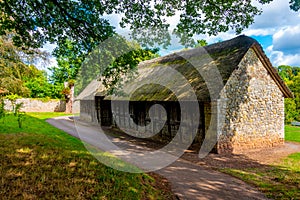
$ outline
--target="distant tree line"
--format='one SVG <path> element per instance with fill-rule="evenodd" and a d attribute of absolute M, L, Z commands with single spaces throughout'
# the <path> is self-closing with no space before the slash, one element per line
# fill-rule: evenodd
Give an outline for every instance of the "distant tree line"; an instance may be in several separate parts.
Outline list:
<path fill-rule="evenodd" d="M 300 121 L 300 68 L 298 67 L 294 67 L 286 65 L 282 65 L 278 67 L 278 71 L 280 75 L 284 81 L 291 90 L 293 93 L 295 98 L 285 99 L 285 123 L 289 123 L 295 120 Z"/>

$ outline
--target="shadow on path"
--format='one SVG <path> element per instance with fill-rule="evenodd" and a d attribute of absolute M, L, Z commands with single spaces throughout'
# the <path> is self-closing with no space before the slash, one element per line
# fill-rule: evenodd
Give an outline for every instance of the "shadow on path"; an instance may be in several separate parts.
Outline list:
<path fill-rule="evenodd" d="M 186 160 L 184 155 L 183 157 L 166 167 L 155 172 L 167 178 L 171 184 L 173 192 L 177 195 L 178 199 L 186 199 L 190 200 L 197 199 L 215 199 L 213 200 L 222 199 L 260 199 L 258 200 L 267 199 L 264 195 L 252 187 L 240 180 L 220 172 L 215 171 L 204 166 L 197 164 L 199 161 L 193 160 L 194 163 Z M 96 125 L 92 125 L 82 122 L 78 123 L 76 122 L 76 128 L 73 120 L 68 117 L 58 117 L 56 118 L 48 119 L 47 122 L 52 125 L 64 131 L 69 134 L 97 147 L 104 151 L 108 148 L 105 143 L 95 139 L 94 135 L 99 131 L 99 127 Z M 108 138 L 115 141 L 114 143 L 120 147 L 125 148 L 131 148 L 137 150 L 150 149 L 145 146 L 140 146 L 125 139 L 111 135 Z M 78 133 L 77 131 L 80 131 L 80 138 Z M 164 159 L 163 157 L 158 159 Z M 194 156 L 193 159 L 197 159 Z M 142 145 L 141 141 L 139 141 Z"/>

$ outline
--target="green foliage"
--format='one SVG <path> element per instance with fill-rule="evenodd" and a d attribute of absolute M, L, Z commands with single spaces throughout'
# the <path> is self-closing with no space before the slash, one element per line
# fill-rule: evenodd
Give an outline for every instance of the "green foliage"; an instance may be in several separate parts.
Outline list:
<path fill-rule="evenodd" d="M 12 94 L 10 95 L 6 95 L 5 98 L 9 100 L 13 103 L 15 103 L 18 98 L 20 98 L 22 97 L 16 94 Z"/>
<path fill-rule="evenodd" d="M 87 52 L 83 51 L 82 50 L 77 48 L 76 43 L 69 40 L 65 40 L 63 44 L 63 42 L 61 42 L 61 47 L 63 48 L 59 48 L 55 49 L 54 54 L 56 57 L 58 66 L 48 68 L 51 72 L 50 81 L 54 84 L 64 84 L 62 83 L 67 82 L 70 80 L 75 80 L 79 70 L 81 66 L 85 56 L 87 55 Z"/>
<path fill-rule="evenodd" d="M 89 48 L 88 44 L 92 39 L 100 41 L 109 36 L 113 29 L 109 24 L 107 20 L 100 17 L 108 7 L 97 2 L 93 1 L 61 1 L 53 0 L 49 1 L 29 0 L 24 1 L 18 0 L 11 1 L 0 1 L 0 12 L 3 13 L 1 17 L 2 27 L 1 25 L 0 33 L 2 33 L 6 30 L 15 30 L 18 35 L 13 36 L 15 44 L 20 45 L 31 46 L 35 48 L 40 47 L 47 41 L 54 43 L 54 42 L 58 43 L 66 38 L 71 38 L 84 48 Z"/>
<path fill-rule="evenodd" d="M 32 66 L 30 66 L 30 70 L 31 74 L 24 79 L 24 85 L 28 88 L 30 92 L 29 97 L 32 98 L 47 98 L 58 99 L 62 98 L 62 96 L 61 92 L 62 86 L 60 85 L 50 83 L 47 79 L 47 75 L 45 71 L 37 69 L 36 67 Z"/>
<path fill-rule="evenodd" d="M 285 99 L 285 103 L 284 101 L 285 107 L 285 121 L 286 123 L 290 123 L 295 120 L 298 116 L 299 115 L 299 111 L 297 111 L 296 106 L 295 100 L 293 99 Z"/>
<path fill-rule="evenodd" d="M 289 83 L 289 81 L 293 80 L 295 76 L 299 75 L 300 69 L 299 67 L 293 67 L 285 65 L 282 65 L 277 68 L 279 73 L 279 74 L 285 82 Z"/>
<path fill-rule="evenodd" d="M 37 70 L 34 66 L 26 64 L 24 63 L 30 63 L 34 62 L 34 60 L 38 59 L 45 60 L 47 55 L 39 50 L 27 49 L 13 45 L 12 38 L 13 33 L 0 36 L 0 58 L 1 56 L 0 65 L 0 88 L 5 89 L 7 94 L 15 94 L 26 97 L 30 95 L 30 91 L 24 84 L 25 80 L 29 77 L 34 77 L 34 75 Z"/>
<path fill-rule="evenodd" d="M 208 44 L 206 40 L 202 39 L 198 40 L 197 41 L 197 42 L 195 46 L 193 47 L 201 47 L 209 45 Z"/>
<path fill-rule="evenodd" d="M 76 77 L 77 77 L 83 61 L 88 52 L 87 52 L 80 48 L 78 48 L 77 43 L 67 39 L 64 40 L 60 41 L 60 48 L 56 48 L 53 54 L 55 55 L 57 60 L 58 66 L 54 66 L 49 68 L 51 72 L 49 79 L 52 84 L 54 84 L 59 91 L 61 98 L 65 99 L 67 102 L 72 103 L 69 100 L 71 93 L 71 87 L 74 86 Z M 98 43 L 93 41 L 92 45 L 96 45 Z M 65 87 L 65 83 L 68 83 L 68 87 Z"/>
<path fill-rule="evenodd" d="M 296 120 L 300 121 L 300 68 L 298 67 L 293 67 L 285 65 L 283 65 L 278 67 L 278 72 L 281 77 L 293 93 L 295 98 L 291 99 L 285 99 L 285 122 L 288 123 L 292 122 L 292 121 Z"/>
<path fill-rule="evenodd" d="M 158 57 L 158 49 L 142 49 L 142 48 L 138 46 L 137 48 L 115 59 L 115 61 L 104 70 L 102 74 L 103 78 L 102 81 L 108 92 L 108 94 L 118 93 L 122 87 L 122 84 L 125 78 L 126 78 L 125 82 L 130 80 L 134 77 L 138 64 L 143 61 L 152 59 L 153 58 Z"/>
<path fill-rule="evenodd" d="M 298 0 L 290 0 L 290 8 L 295 11 L 299 11 L 300 7 L 300 1 Z"/>
<path fill-rule="evenodd" d="M 26 64 L 24 63 L 30 63 L 32 60 L 40 58 L 45 61 L 47 55 L 44 53 L 37 50 L 27 49 L 13 45 L 11 35 L 7 35 L 5 36 L 0 36 L 0 54 L 1 58 L 0 63 L 0 88 L 5 90 L 5 93 L 9 95 L 11 94 L 25 97 L 40 98 L 48 97 L 55 98 L 61 98 L 60 89 L 56 85 L 50 84 L 47 80 L 47 76 L 45 72 L 36 68 L 35 66 Z"/>
<path fill-rule="evenodd" d="M 4 0 L 0 2 L 1 23 L 0 34 L 4 34 L 7 31 L 15 30 L 17 34 L 14 37 L 14 42 L 19 45 L 31 46 L 36 48 L 40 47 L 48 41 L 52 43 L 57 43 L 61 49 L 60 45 L 64 40 L 69 39 L 77 44 L 78 48 L 88 52 L 93 48 L 92 43 L 103 41 L 113 34 L 114 30 L 105 16 L 112 14 L 122 14 L 120 25 L 131 29 L 134 38 L 139 38 L 143 41 L 150 44 L 156 43 L 163 44 L 169 44 L 170 40 L 169 29 L 170 25 L 166 19 L 180 13 L 180 19 L 173 32 L 180 37 L 182 43 L 186 44 L 191 42 L 192 36 L 196 34 L 204 34 L 215 35 L 220 32 L 225 32 L 231 29 L 238 33 L 254 22 L 254 16 L 261 14 L 261 10 L 256 7 L 257 4 L 263 4 L 271 2 L 273 0 L 239 1 L 240 0 L 218 1 L 189 1 L 175 0 L 171 1 L 167 0 L 155 1 L 142 0 L 138 1 L 119 1 L 105 0 L 100 2 L 96 0 L 59 1 L 55 0 L 46 1 L 36 0 Z M 299 9 L 299 0 L 290 0 L 290 7 L 297 12 Z"/>
<path fill-rule="evenodd" d="M 37 74 L 35 78 L 30 78 L 23 84 L 30 90 L 30 94 L 29 97 L 34 98 L 47 98 L 58 99 L 62 98 L 62 96 L 61 91 L 63 87 L 62 85 L 54 84 L 49 83 L 45 74 L 44 76 L 44 73 L 39 73 L 41 74 Z"/>
<path fill-rule="evenodd" d="M 50 68 L 51 72 L 50 80 L 53 84 L 62 85 L 66 82 L 70 85 L 76 85 L 75 90 L 76 96 L 93 80 L 100 77 L 107 90 L 111 93 L 119 87 L 120 80 L 126 76 L 126 78 L 132 77 L 139 62 L 157 57 L 158 57 L 158 49 L 142 48 L 137 42 L 127 41 L 123 36 L 115 35 L 91 52 L 80 51 L 77 47 L 75 43 L 67 39 L 63 45 L 65 49 L 56 49 L 54 53 L 57 56 L 58 66 Z M 64 95 L 69 94 L 69 89 L 67 88 L 61 90 Z"/>

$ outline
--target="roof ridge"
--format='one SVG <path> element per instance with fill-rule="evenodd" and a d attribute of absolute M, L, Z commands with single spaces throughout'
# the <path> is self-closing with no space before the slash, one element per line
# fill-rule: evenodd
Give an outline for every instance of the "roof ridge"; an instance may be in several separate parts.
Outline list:
<path fill-rule="evenodd" d="M 142 65 L 146 65 L 154 63 L 163 63 L 167 62 L 176 58 L 183 57 L 179 54 L 192 54 L 198 52 L 199 48 L 204 48 L 209 55 L 211 51 L 226 49 L 229 47 L 241 47 L 245 48 L 244 53 L 248 52 L 245 50 L 248 49 L 255 43 L 259 44 L 256 40 L 248 36 L 244 35 L 240 35 L 236 37 L 228 40 L 227 40 L 211 44 L 206 46 L 193 48 L 191 49 L 186 49 L 163 56 L 149 60 L 143 61 L 139 64 Z"/>

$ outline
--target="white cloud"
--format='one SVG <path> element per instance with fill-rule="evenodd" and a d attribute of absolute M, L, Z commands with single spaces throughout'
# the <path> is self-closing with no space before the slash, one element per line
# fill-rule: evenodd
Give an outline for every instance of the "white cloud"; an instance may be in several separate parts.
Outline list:
<path fill-rule="evenodd" d="M 273 28 L 278 28 L 282 27 L 291 26 L 297 25 L 299 21 L 299 13 L 292 11 L 289 7 L 289 1 L 287 0 L 273 0 L 271 3 L 263 5 L 256 5 L 259 6 L 262 10 L 264 12 L 260 15 L 255 17 L 255 24 L 251 25 L 250 29 L 256 29 L 260 30 L 261 29 L 265 31 L 267 30 L 271 32 L 271 33 L 275 30 L 277 30 Z"/>
<path fill-rule="evenodd" d="M 267 29 L 260 28 L 258 29 L 248 29 L 244 31 L 243 30 L 243 34 L 250 36 L 265 36 L 274 34 L 276 31 L 276 29 L 275 28 L 271 28 Z"/>
<path fill-rule="evenodd" d="M 218 34 L 217 36 L 207 36 L 207 38 L 206 39 L 209 44 L 211 43 L 215 43 L 217 42 L 231 39 L 237 36 L 235 32 L 233 31 L 229 31 L 227 32 Z"/>
<path fill-rule="evenodd" d="M 273 65 L 276 66 L 283 64 L 296 66 L 300 66 L 300 13 L 292 11 L 289 7 L 289 0 L 274 0 L 268 4 L 262 5 L 256 0 L 252 0 L 255 5 L 262 9 L 262 14 L 255 17 L 255 22 L 249 28 L 241 33 L 250 36 L 268 36 L 273 38 L 273 44 L 267 49 L 265 49 L 266 53 L 270 58 Z M 231 39 L 237 35 L 232 31 L 224 33 L 221 33 L 216 36 L 200 35 L 193 37 L 196 39 L 205 39 L 209 44 L 224 40 Z M 183 48 L 176 39 L 172 36 L 172 45 L 166 50 L 161 50 L 161 53 L 164 55 Z M 179 20 L 179 14 L 171 18 L 167 18 L 167 21 L 171 24 L 171 28 L 173 28 Z M 117 25 L 116 21 L 120 21 L 120 16 L 112 16 L 109 20 L 115 25 Z M 125 31 L 117 27 L 117 31 L 123 33 L 122 36 L 130 33 L 129 29 Z M 261 43 L 266 42 L 262 40 Z"/>
<path fill-rule="evenodd" d="M 248 35 L 261 36 L 272 35 L 276 33 L 283 28 L 295 26 L 299 24 L 300 17 L 300 13 L 292 11 L 289 7 L 289 1 L 285 0 L 273 0 L 271 3 L 263 5 L 260 4 L 255 1 L 254 4 L 255 5 L 263 11 L 262 14 L 255 17 L 254 22 L 250 27 L 243 32 L 244 34 Z"/>
<path fill-rule="evenodd" d="M 269 4 L 260 6 L 263 12 L 260 16 L 255 16 L 255 23 L 248 28 L 248 29 L 244 31 L 244 34 L 251 36 L 267 36 L 272 37 L 272 45 L 265 50 L 271 61 L 274 66 L 285 65 L 300 66 L 300 22 L 300 13 L 292 11 L 289 7 L 289 1 L 285 0 L 274 0 Z"/>
<path fill-rule="evenodd" d="M 273 45 L 269 47 L 268 46 L 267 52 L 269 52 L 270 58 L 274 66 L 284 65 L 299 66 L 300 68 L 300 39 L 299 41 L 300 35 L 300 25 L 296 25 L 296 26 L 283 27 L 281 28 L 272 36 L 273 40 Z"/>
<path fill-rule="evenodd" d="M 266 51 L 270 54 L 270 59 L 273 65 L 273 66 L 288 65 L 292 66 L 296 66 L 300 67 L 300 53 L 291 54 L 287 54 L 282 51 L 277 51 L 273 49 L 273 45 L 271 46 L 269 46 Z"/>
<path fill-rule="evenodd" d="M 273 35 L 273 50 L 278 51 L 283 51 L 289 54 L 290 53 L 300 53 L 300 39 L 299 41 L 300 35 L 300 25 L 296 25 L 298 26 L 283 28 Z"/>

